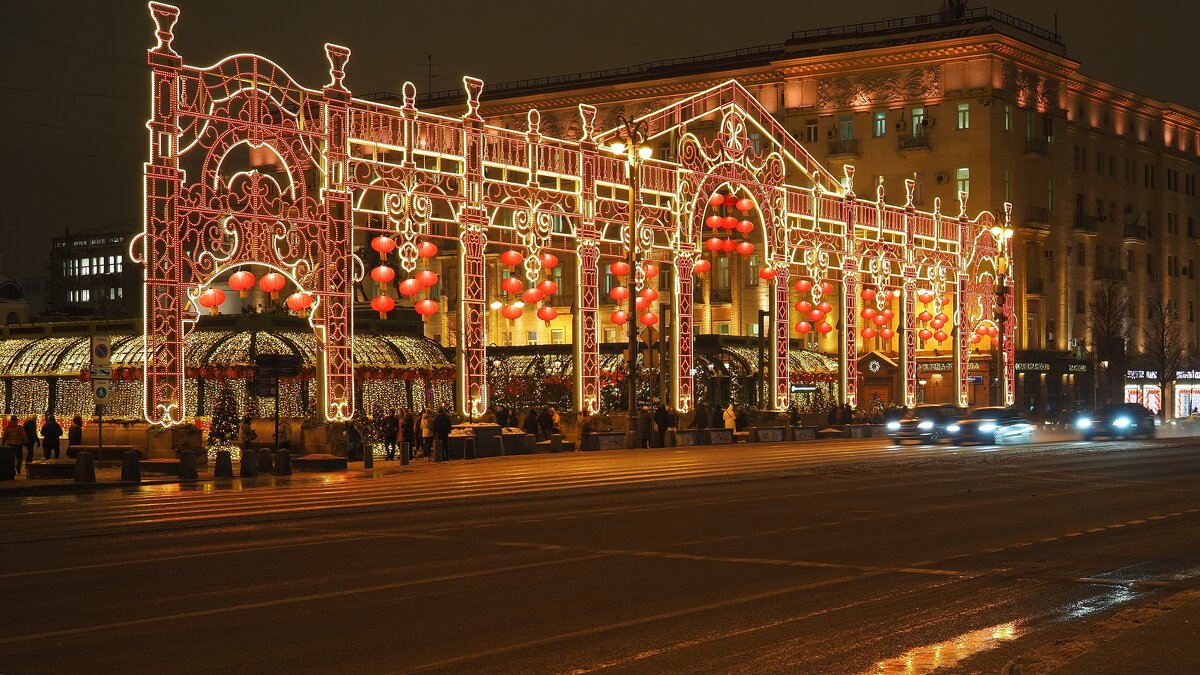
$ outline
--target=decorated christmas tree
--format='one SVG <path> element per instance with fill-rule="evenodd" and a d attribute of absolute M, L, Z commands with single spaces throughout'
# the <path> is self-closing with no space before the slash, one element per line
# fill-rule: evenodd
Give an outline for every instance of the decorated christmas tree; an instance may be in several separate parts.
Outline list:
<path fill-rule="evenodd" d="M 239 423 L 236 399 L 228 383 L 224 383 L 219 392 L 212 410 L 211 420 L 207 441 L 210 446 L 230 445 L 235 443 L 238 437 L 239 429 Z"/>

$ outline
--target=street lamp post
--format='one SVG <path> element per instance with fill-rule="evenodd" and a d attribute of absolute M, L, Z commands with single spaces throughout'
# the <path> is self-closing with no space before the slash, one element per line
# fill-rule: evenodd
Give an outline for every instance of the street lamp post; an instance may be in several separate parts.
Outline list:
<path fill-rule="evenodd" d="M 628 368 L 627 372 L 628 388 L 626 445 L 633 448 L 637 442 L 636 432 L 638 415 L 637 406 L 637 392 L 638 318 L 636 306 L 637 295 L 635 288 L 637 262 L 636 257 L 637 241 L 636 200 L 640 170 L 643 161 L 651 156 L 652 150 L 646 143 L 649 128 L 644 120 L 632 120 L 618 112 L 617 119 L 621 138 L 610 146 L 610 150 L 616 155 L 624 155 L 629 174 L 629 211 L 627 260 L 630 278 L 627 309 L 628 337 Z"/>
<path fill-rule="evenodd" d="M 1010 291 L 1007 283 L 1010 270 L 1009 256 L 1011 247 L 1009 243 L 1013 235 L 1013 228 L 1007 226 L 1003 227 L 994 226 L 991 231 L 998 240 L 998 247 L 1001 254 L 996 272 L 994 319 L 998 328 L 998 334 L 996 344 L 997 348 L 996 405 L 1006 405 L 1005 379 L 1007 375 L 1004 353 L 1005 345 L 1005 329 L 1008 319 L 1005 310 L 1006 300 Z"/>

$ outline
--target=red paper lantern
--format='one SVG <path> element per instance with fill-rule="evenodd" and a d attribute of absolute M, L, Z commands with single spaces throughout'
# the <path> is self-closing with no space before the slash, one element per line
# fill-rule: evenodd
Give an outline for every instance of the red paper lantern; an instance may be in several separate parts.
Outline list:
<path fill-rule="evenodd" d="M 646 278 L 651 279 L 657 277 L 660 271 L 659 267 L 653 263 L 647 262 L 644 266 L 644 274 Z"/>
<path fill-rule="evenodd" d="M 824 281 L 821 285 L 821 289 L 823 294 L 830 294 L 834 292 L 834 287 L 829 281 Z"/>
<path fill-rule="evenodd" d="M 370 275 L 372 279 L 381 285 L 386 285 L 390 283 L 394 280 L 396 274 L 394 269 L 383 264 L 372 269 Z"/>
<path fill-rule="evenodd" d="M 437 284 L 439 279 L 437 274 L 427 269 L 417 272 L 414 278 L 424 288 L 428 288 Z"/>
<path fill-rule="evenodd" d="M 646 312 L 641 314 L 639 318 L 639 322 L 646 326 L 650 326 L 655 325 L 658 321 L 657 315 L 652 312 Z"/>
<path fill-rule="evenodd" d="M 420 283 L 414 278 L 410 278 L 403 281 L 398 285 L 398 289 L 401 294 L 406 297 L 410 297 L 418 293 L 422 290 Z"/>
<path fill-rule="evenodd" d="M 558 288 L 557 284 L 553 281 L 549 279 L 546 279 L 539 283 L 537 288 L 542 292 L 543 296 L 552 296 L 557 292 Z"/>
<path fill-rule="evenodd" d="M 929 325 L 931 328 L 937 330 L 942 328 L 946 323 L 936 318 L 930 322 Z"/>
<path fill-rule="evenodd" d="M 705 249 L 711 252 L 716 252 L 722 250 L 724 240 L 719 237 L 712 237 L 705 241 Z"/>
<path fill-rule="evenodd" d="M 730 253 L 735 251 L 738 246 L 738 242 L 737 242 L 731 238 L 722 240 L 722 248 L 724 252 Z"/>
<path fill-rule="evenodd" d="M 723 195 L 723 205 L 732 207 L 736 205 L 738 199 L 735 195 L 731 194 Z"/>
<path fill-rule="evenodd" d="M 952 299 L 950 294 L 945 294 L 945 293 L 941 295 L 942 303 L 944 304 L 950 304 Z"/>
<path fill-rule="evenodd" d="M 880 313 L 890 321 L 895 317 L 895 313 L 891 308 L 886 308 Z"/>
<path fill-rule="evenodd" d="M 874 316 L 873 323 L 877 326 L 881 327 L 887 325 L 888 321 L 887 317 L 881 314 Z"/>
<path fill-rule="evenodd" d="M 767 280 L 772 280 L 775 278 L 777 273 L 775 269 L 771 267 L 765 267 L 760 269 L 758 273 L 760 279 Z"/>
<path fill-rule="evenodd" d="M 876 297 L 876 290 L 869 288 L 864 288 L 860 293 L 860 297 L 865 301 L 873 301 Z"/>
<path fill-rule="evenodd" d="M 895 331 L 889 327 L 885 327 L 880 330 L 879 334 L 884 340 L 888 340 L 892 339 L 895 335 Z"/>
<path fill-rule="evenodd" d="M 997 327 L 993 326 L 989 326 L 987 330 L 988 336 L 992 338 L 998 337 L 999 331 Z"/>
<path fill-rule="evenodd" d="M 287 280 L 283 275 L 276 272 L 270 272 L 262 277 L 259 283 L 260 288 L 271 295 L 272 299 L 278 299 L 279 291 L 285 287 Z"/>
<path fill-rule="evenodd" d="M 820 311 L 825 314 L 830 314 L 833 310 L 833 306 L 829 303 L 825 301 L 821 301 L 816 305 L 816 309 Z"/>
<path fill-rule="evenodd" d="M 645 287 L 638 295 L 647 299 L 648 301 L 653 302 L 659 298 L 659 294 L 657 290 L 653 288 L 649 287 Z"/>
<path fill-rule="evenodd" d="M 869 340 L 875 337 L 876 331 L 872 328 L 868 326 L 859 331 L 863 338 Z"/>
<path fill-rule="evenodd" d="M 553 253 L 544 253 L 541 257 L 541 264 L 542 268 L 547 270 L 555 268 L 558 264 L 558 259 Z"/>
<path fill-rule="evenodd" d="M 380 319 L 387 319 L 387 313 L 391 311 L 395 308 L 395 303 L 393 299 L 386 295 L 379 295 L 374 298 L 371 303 L 372 308 L 380 314 Z"/>
<path fill-rule="evenodd" d="M 805 278 L 801 278 L 796 282 L 795 286 L 795 290 L 801 293 L 809 292 L 812 288 L 812 282 Z"/>
<path fill-rule="evenodd" d="M 928 341 L 933 335 L 933 331 L 926 329 L 921 329 L 918 334 L 921 340 Z"/>
<path fill-rule="evenodd" d="M 934 294 L 929 291 L 919 291 L 918 294 L 918 298 L 922 303 L 927 304 L 933 300 Z"/>
<path fill-rule="evenodd" d="M 617 277 L 623 277 L 630 272 L 630 265 L 624 261 L 619 260 L 610 264 L 609 269 L 612 274 Z"/>
<path fill-rule="evenodd" d="M 948 339 L 948 335 L 943 331 L 938 331 L 934 334 L 934 338 L 939 342 L 943 342 Z"/>
<path fill-rule="evenodd" d="M 944 313 L 938 313 L 935 318 L 939 321 L 943 323 L 943 324 L 949 321 L 949 317 Z"/>
<path fill-rule="evenodd" d="M 537 317 L 548 324 L 556 318 L 558 314 L 555 308 L 547 305 L 540 308 L 537 312 Z"/>
<path fill-rule="evenodd" d="M 542 300 L 544 295 L 541 291 L 536 288 L 530 288 L 523 291 L 521 298 L 527 304 L 533 305 Z"/>
<path fill-rule="evenodd" d="M 822 321 L 816 325 L 816 329 L 818 333 L 823 334 L 827 334 L 833 330 L 833 327 L 830 323 Z"/>
<path fill-rule="evenodd" d="M 976 334 L 977 335 L 972 335 L 970 338 L 970 343 L 973 344 L 978 344 L 981 342 L 982 338 L 980 335 Z"/>
<path fill-rule="evenodd" d="M 215 288 L 210 288 L 199 294 L 198 302 L 201 306 L 209 309 L 211 315 L 215 315 L 219 314 L 219 305 L 223 303 L 225 299 L 225 294 L 222 290 Z"/>
<path fill-rule="evenodd" d="M 806 300 L 801 300 L 796 303 L 795 307 L 798 312 L 802 314 L 806 314 L 812 311 L 813 307 L 812 303 Z"/>
<path fill-rule="evenodd" d="M 876 310 L 870 307 L 866 307 L 860 312 L 860 316 L 864 319 L 868 321 L 872 320 L 878 313 Z"/>
<path fill-rule="evenodd" d="M 427 298 L 420 301 L 415 304 L 415 310 L 426 320 L 438 311 L 438 303 L 430 299 Z"/>
<path fill-rule="evenodd" d="M 254 286 L 256 280 L 253 274 L 245 269 L 232 274 L 229 280 L 229 284 L 232 289 L 239 292 L 240 297 L 246 297 L 248 290 Z"/>
<path fill-rule="evenodd" d="M 626 312 L 622 310 L 617 310 L 610 315 L 610 319 L 614 324 L 619 325 L 624 325 L 628 320 L 628 316 Z"/>
<path fill-rule="evenodd" d="M 810 321 L 815 323 L 823 321 L 825 317 L 826 313 L 818 309 L 814 309 L 809 312 L 807 316 Z"/>
<path fill-rule="evenodd" d="M 297 292 L 290 295 L 287 299 L 286 303 L 289 309 L 298 313 L 303 317 L 306 313 L 307 308 L 312 304 L 313 300 L 312 296 L 304 292 Z"/>
<path fill-rule="evenodd" d="M 742 198 L 736 202 L 735 206 L 740 212 L 747 213 L 753 209 L 754 205 L 753 201 L 748 198 Z"/>
<path fill-rule="evenodd" d="M 747 234 L 751 233 L 754 229 L 754 224 L 747 220 L 740 220 L 735 227 L 737 231 L 743 234 Z"/>
<path fill-rule="evenodd" d="M 812 325 L 805 321 L 803 321 L 795 325 L 796 332 L 800 334 L 806 334 L 812 330 Z"/>
<path fill-rule="evenodd" d="M 389 253 L 395 249 L 397 245 L 392 238 L 384 235 L 380 235 L 373 238 L 371 242 L 371 247 L 380 254 L 381 260 L 385 258 Z"/>
<path fill-rule="evenodd" d="M 693 268 L 693 272 L 697 274 L 704 274 L 710 271 L 711 267 L 711 263 L 708 260 L 702 259 L 695 263 Z"/>
<path fill-rule="evenodd" d="M 502 280 L 501 287 L 505 292 L 512 294 L 520 293 L 524 287 L 522 282 L 518 277 L 510 276 Z"/>
<path fill-rule="evenodd" d="M 610 297 L 615 301 L 620 302 L 626 300 L 629 296 L 629 289 L 623 286 L 614 286 L 609 293 Z"/>
<path fill-rule="evenodd" d="M 754 252 L 754 245 L 747 241 L 743 241 L 736 244 L 735 248 L 738 253 L 743 256 L 748 256 Z"/>
<path fill-rule="evenodd" d="M 650 305 L 650 300 L 643 296 L 638 296 L 635 300 L 635 307 L 636 311 L 641 312 L 647 309 Z"/>
<path fill-rule="evenodd" d="M 981 325 L 977 326 L 974 332 L 977 336 L 984 336 L 987 332 L 987 327 L 981 324 Z"/>
<path fill-rule="evenodd" d="M 504 265 L 512 268 L 524 262 L 522 254 L 515 250 L 509 249 L 500 254 L 500 262 Z"/>
<path fill-rule="evenodd" d="M 725 216 L 723 219 L 723 227 L 728 230 L 732 231 L 736 228 L 739 221 L 736 217 L 732 216 Z"/>
<path fill-rule="evenodd" d="M 714 214 L 707 217 L 705 221 L 707 226 L 713 229 L 720 229 L 723 225 L 723 218 L 720 216 Z"/>
<path fill-rule="evenodd" d="M 918 319 L 923 322 L 927 322 L 931 320 L 933 316 L 929 311 L 923 311 L 918 315 Z"/>
<path fill-rule="evenodd" d="M 436 245 L 428 241 L 424 241 L 417 245 L 417 252 L 419 257 L 424 258 L 432 258 L 438 254 L 438 249 Z"/>
<path fill-rule="evenodd" d="M 714 193 L 708 200 L 708 205 L 712 207 L 721 207 L 724 203 L 724 196 L 718 193 Z"/>

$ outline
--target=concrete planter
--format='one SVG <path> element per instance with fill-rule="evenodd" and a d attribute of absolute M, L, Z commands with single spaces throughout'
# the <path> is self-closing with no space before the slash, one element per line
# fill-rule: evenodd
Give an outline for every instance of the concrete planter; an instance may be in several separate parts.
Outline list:
<path fill-rule="evenodd" d="M 782 442 L 786 440 L 787 427 L 756 427 L 750 429 L 750 438 L 751 442 Z"/>
<path fill-rule="evenodd" d="M 790 428 L 791 435 L 790 440 L 797 441 L 802 441 L 815 440 L 817 437 L 817 433 L 818 427 L 814 426 L 799 426 Z"/>
<path fill-rule="evenodd" d="M 715 445 L 732 444 L 734 441 L 733 430 L 725 428 L 716 428 L 707 430 L 708 442 L 709 445 Z"/>
<path fill-rule="evenodd" d="M 301 444 L 304 453 L 309 454 L 333 454 L 333 450 L 330 446 L 329 439 L 329 428 L 326 424 L 312 427 L 302 427 L 300 432 Z M 267 439 L 270 440 L 269 434 Z"/>
<path fill-rule="evenodd" d="M 870 437 L 870 425 L 862 424 L 851 424 L 849 425 L 845 425 L 849 438 L 866 438 Z"/>
<path fill-rule="evenodd" d="M 535 438 L 532 434 L 520 433 L 504 433 L 501 437 L 502 453 L 505 455 L 516 455 L 533 454 L 535 450 Z"/>
<path fill-rule="evenodd" d="M 614 431 L 606 432 L 595 432 L 584 434 L 581 440 L 582 445 L 581 450 L 586 451 L 591 451 L 620 449 L 624 447 L 624 432 Z"/>
<path fill-rule="evenodd" d="M 187 427 L 172 427 L 164 429 L 156 427 L 146 429 L 144 437 L 147 456 L 152 459 L 165 458 L 177 458 L 177 451 L 181 449 L 188 449 L 197 451 L 197 458 L 206 457 L 203 444 L 203 434 L 199 429 Z"/>
<path fill-rule="evenodd" d="M 38 460 L 26 465 L 27 479 L 72 479 L 75 474 L 75 464 L 73 460 L 62 459 Z"/>
<path fill-rule="evenodd" d="M 668 429 L 666 437 L 668 447 L 679 447 L 694 446 L 700 444 L 699 437 L 702 431 L 693 429 Z"/>

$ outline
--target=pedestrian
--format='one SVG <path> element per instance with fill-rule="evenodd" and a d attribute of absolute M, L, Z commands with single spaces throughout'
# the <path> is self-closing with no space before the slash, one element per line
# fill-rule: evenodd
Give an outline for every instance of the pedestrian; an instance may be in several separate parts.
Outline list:
<path fill-rule="evenodd" d="M 400 423 L 401 442 L 407 445 L 408 457 L 410 461 L 416 454 L 416 448 L 415 444 L 416 434 L 416 419 L 413 412 L 405 408 L 402 412 Z"/>
<path fill-rule="evenodd" d="M 798 405 L 794 402 L 790 407 L 789 426 L 796 427 L 800 426 L 801 419 Z"/>
<path fill-rule="evenodd" d="M 531 408 L 526 413 L 522 427 L 525 432 L 534 436 L 537 437 L 539 425 L 538 420 L 538 413 L 536 409 Z"/>
<path fill-rule="evenodd" d="M 723 424 L 726 429 L 736 430 L 736 420 L 737 414 L 732 403 L 731 402 L 723 414 Z"/>
<path fill-rule="evenodd" d="M 36 415 L 31 415 L 24 421 L 23 428 L 26 436 L 25 449 L 25 463 L 27 466 L 33 462 L 33 450 L 35 445 L 40 446 L 41 444 L 37 432 L 38 427 Z"/>
<path fill-rule="evenodd" d="M 241 428 L 242 448 L 243 451 L 250 451 L 252 448 L 252 444 L 256 437 L 256 433 L 253 427 L 251 415 L 245 415 L 242 420 Z"/>
<path fill-rule="evenodd" d="M 831 404 L 828 411 L 827 418 L 827 422 L 828 426 L 832 427 L 838 424 L 839 420 L 839 407 L 835 404 Z"/>
<path fill-rule="evenodd" d="M 362 436 L 356 426 L 351 422 L 345 422 L 345 429 L 347 448 L 347 457 L 349 461 L 360 461 L 363 459 L 362 448 Z"/>
<path fill-rule="evenodd" d="M 511 423 L 509 410 L 506 406 L 501 406 L 496 413 L 496 422 L 502 429 L 508 427 Z"/>
<path fill-rule="evenodd" d="M 660 402 L 654 413 L 654 419 L 657 435 L 657 447 L 666 447 L 666 437 L 667 431 L 670 425 L 670 414 L 666 407 Z"/>
<path fill-rule="evenodd" d="M 434 418 L 433 423 L 433 430 L 436 438 L 441 441 L 442 452 L 444 458 L 448 458 L 449 448 L 449 437 L 453 426 L 452 421 L 445 408 L 441 407 Z"/>
<path fill-rule="evenodd" d="M 388 415 L 382 420 L 381 429 L 382 434 L 386 460 L 395 460 L 397 438 L 399 431 L 399 420 L 396 409 L 391 409 Z"/>
<path fill-rule="evenodd" d="M 81 416 L 77 414 L 72 418 L 70 426 L 68 430 L 68 442 L 70 449 L 82 443 L 83 424 L 83 420 Z"/>
<path fill-rule="evenodd" d="M 43 459 L 50 460 L 53 453 L 53 459 L 60 459 L 60 443 L 63 432 L 61 425 L 56 420 L 54 415 L 49 415 L 46 420 L 41 429 L 41 435 L 43 439 Z"/>
<path fill-rule="evenodd" d="M 648 406 L 642 408 L 637 420 L 637 426 L 639 437 L 639 443 L 640 447 L 645 448 L 651 447 L 653 427 L 654 419 Z"/>
<path fill-rule="evenodd" d="M 3 437 L 3 444 L 11 449 L 14 455 L 15 473 L 21 474 L 21 464 L 22 450 L 26 442 L 26 437 L 23 426 L 16 415 L 11 415 L 4 430 Z"/>
<path fill-rule="evenodd" d="M 849 404 L 845 404 L 842 406 L 841 423 L 847 425 L 853 423 L 853 410 Z"/>
<path fill-rule="evenodd" d="M 422 413 L 419 424 L 422 443 L 422 452 L 425 457 L 431 457 L 433 448 L 434 430 L 433 424 L 435 419 L 433 413 L 428 407 Z"/>
<path fill-rule="evenodd" d="M 699 402 L 696 407 L 692 423 L 692 429 L 708 429 L 710 424 L 709 417 L 709 412 L 706 406 L 703 402 Z"/>
<path fill-rule="evenodd" d="M 538 423 L 538 440 L 549 440 L 554 432 L 555 426 L 554 415 L 550 407 L 545 407 L 538 416 L 537 425 Z"/>
<path fill-rule="evenodd" d="M 744 431 L 749 425 L 748 413 L 745 407 L 738 408 L 735 418 L 735 427 L 736 431 Z"/>

